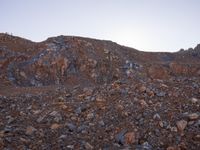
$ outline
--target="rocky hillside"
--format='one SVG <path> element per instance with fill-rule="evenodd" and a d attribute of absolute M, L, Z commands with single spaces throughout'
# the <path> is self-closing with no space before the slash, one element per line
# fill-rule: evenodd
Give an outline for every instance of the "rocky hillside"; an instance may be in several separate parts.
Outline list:
<path fill-rule="evenodd" d="M 175 150 L 190 149 L 196 150 L 200 149 L 200 54 L 200 44 L 193 49 L 181 50 L 175 53 L 161 53 L 145 52 L 119 45 L 113 42 L 80 37 L 64 36 L 53 37 L 42 42 L 36 43 L 22 38 L 0 33 L 0 149 L 97 149 L 108 150 L 112 149 L 163 150 Z"/>
<path fill-rule="evenodd" d="M 199 45 L 193 50 L 185 51 L 181 51 L 177 53 L 152 53 L 142 52 L 116 44 L 110 41 L 103 41 L 77 37 L 69 37 L 61 36 L 47 39 L 46 41 L 39 43 L 34 43 L 30 41 L 8 35 L 0 34 L 0 51 L 1 57 L 0 61 L 1 73 L 1 77 L 11 84 L 14 84 L 20 86 L 39 86 L 59 84 L 74 84 L 86 82 L 88 84 L 99 84 L 111 82 L 120 79 L 129 77 L 132 78 L 150 78 L 165 79 L 174 76 L 200 76 L 200 54 Z"/>

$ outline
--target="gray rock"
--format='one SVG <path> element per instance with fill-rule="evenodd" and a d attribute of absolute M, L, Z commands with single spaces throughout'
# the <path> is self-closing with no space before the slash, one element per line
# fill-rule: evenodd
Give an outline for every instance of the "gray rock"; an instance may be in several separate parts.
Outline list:
<path fill-rule="evenodd" d="M 125 144 L 125 135 L 127 132 L 126 128 L 125 130 L 124 128 L 121 132 L 116 135 L 115 139 L 118 144 L 123 145 Z"/>
<path fill-rule="evenodd" d="M 166 93 L 161 91 L 162 92 L 156 92 L 156 95 L 159 97 L 163 97 L 167 94 Z"/>
<path fill-rule="evenodd" d="M 138 145 L 136 146 L 136 150 L 153 150 L 153 148 L 148 142 L 144 142 L 142 145 Z"/>
<path fill-rule="evenodd" d="M 154 120 L 161 120 L 161 118 L 159 114 L 157 112 L 153 117 Z"/>
<path fill-rule="evenodd" d="M 78 133 L 86 131 L 86 129 L 89 127 L 85 125 L 80 125 L 82 126 L 78 127 L 77 131 Z"/>
<path fill-rule="evenodd" d="M 99 120 L 99 124 L 101 127 L 105 126 L 105 124 L 103 120 L 101 120 L 100 122 Z"/>
<path fill-rule="evenodd" d="M 70 132 L 72 132 L 76 130 L 76 126 L 75 125 L 71 123 L 67 123 L 66 125 L 68 128 Z"/>

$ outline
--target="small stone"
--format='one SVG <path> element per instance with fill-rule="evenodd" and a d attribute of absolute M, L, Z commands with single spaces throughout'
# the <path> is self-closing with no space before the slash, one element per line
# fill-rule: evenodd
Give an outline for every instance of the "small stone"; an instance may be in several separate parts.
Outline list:
<path fill-rule="evenodd" d="M 162 129 L 164 126 L 164 125 L 162 121 L 159 121 L 159 125 Z"/>
<path fill-rule="evenodd" d="M 87 150 L 91 150 L 95 148 L 90 144 L 91 143 L 86 142 L 85 145 L 85 149 Z"/>
<path fill-rule="evenodd" d="M 102 97 L 97 97 L 96 100 L 98 102 L 105 102 L 105 99 L 101 98 Z"/>
<path fill-rule="evenodd" d="M 77 117 L 76 116 L 72 116 L 71 119 L 73 121 L 77 121 Z"/>
<path fill-rule="evenodd" d="M 10 116 L 6 118 L 8 118 L 7 124 L 8 123 L 9 124 L 13 122 L 13 121 L 16 119 Z"/>
<path fill-rule="evenodd" d="M 49 114 L 49 115 L 54 117 L 59 113 L 56 111 L 54 111 Z"/>
<path fill-rule="evenodd" d="M 190 126 L 194 124 L 196 122 L 192 120 L 193 121 L 189 121 L 188 124 Z"/>
<path fill-rule="evenodd" d="M 63 139 L 67 138 L 67 135 L 62 135 L 58 138 Z"/>
<path fill-rule="evenodd" d="M 0 137 L 4 137 L 4 131 L 0 131 Z"/>
<path fill-rule="evenodd" d="M 117 106 L 117 110 L 121 111 L 125 108 L 120 104 L 118 104 Z"/>
<path fill-rule="evenodd" d="M 161 87 L 165 88 L 169 88 L 168 87 L 167 85 L 162 83 L 161 86 Z"/>
<path fill-rule="evenodd" d="M 50 128 L 53 130 L 60 128 L 60 125 L 56 123 L 53 124 L 53 126 L 52 124 Z"/>
<path fill-rule="evenodd" d="M 200 134 L 196 135 L 194 139 L 196 140 L 194 141 L 199 141 L 200 143 Z"/>
<path fill-rule="evenodd" d="M 193 114 L 189 114 L 188 116 L 190 120 L 194 120 L 198 119 L 199 115 L 196 113 L 191 113 Z"/>
<path fill-rule="evenodd" d="M 187 121 L 183 120 L 178 121 L 176 123 L 177 127 L 180 132 L 184 132 L 182 131 L 186 128 L 187 124 Z"/>
<path fill-rule="evenodd" d="M 12 131 L 13 130 L 11 126 L 6 126 L 4 129 L 4 133 L 8 133 Z"/>
<path fill-rule="evenodd" d="M 99 120 L 99 124 L 101 127 L 105 126 L 105 124 L 103 120 L 101 120 L 100 122 Z"/>
<path fill-rule="evenodd" d="M 35 127 L 29 126 L 28 128 L 27 126 L 26 133 L 27 135 L 31 135 L 36 131 L 38 130 L 34 128 Z"/>
<path fill-rule="evenodd" d="M 4 149 L 3 148 L 4 143 L 2 138 L 0 136 L 0 149 Z"/>
<path fill-rule="evenodd" d="M 20 141 L 22 141 L 24 143 L 28 143 L 28 140 L 24 138 L 20 137 Z"/>
<path fill-rule="evenodd" d="M 67 148 L 70 149 L 74 149 L 74 145 L 67 145 Z"/>
<path fill-rule="evenodd" d="M 22 78 L 27 78 L 26 74 L 24 73 L 26 72 L 20 71 L 20 76 L 24 77 Z"/>
<path fill-rule="evenodd" d="M 40 113 L 42 111 L 38 110 L 34 110 L 32 111 L 34 115 L 36 115 Z"/>
<path fill-rule="evenodd" d="M 60 96 L 59 98 L 58 96 L 58 101 L 61 102 L 62 102 L 66 99 L 64 97 Z"/>
<path fill-rule="evenodd" d="M 153 150 L 153 148 L 148 142 L 144 142 L 142 145 L 138 145 L 136 146 L 136 150 Z"/>
<path fill-rule="evenodd" d="M 146 91 L 148 95 L 148 96 L 152 97 L 156 94 L 154 92 L 149 89 L 146 90 Z"/>
<path fill-rule="evenodd" d="M 60 113 L 56 111 L 54 111 L 49 114 L 49 115 L 53 117 L 54 117 L 54 121 L 59 122 L 62 120 L 62 117 Z"/>
<path fill-rule="evenodd" d="M 166 93 L 161 91 L 162 92 L 158 92 L 155 94 L 159 97 L 163 97 L 167 94 Z"/>
<path fill-rule="evenodd" d="M 154 120 L 161 120 L 161 118 L 159 114 L 157 112 L 153 117 Z"/>
<path fill-rule="evenodd" d="M 143 100 L 140 100 L 140 104 L 144 109 L 144 107 L 148 107 L 148 105 L 145 100 L 141 99 Z"/>
<path fill-rule="evenodd" d="M 67 126 L 70 132 L 71 132 L 75 131 L 76 127 L 74 124 L 70 123 L 68 123 Z"/>
<path fill-rule="evenodd" d="M 87 114 L 87 119 L 93 119 L 94 117 L 94 113 L 91 113 Z"/>
<path fill-rule="evenodd" d="M 145 86 L 141 86 L 139 89 L 139 90 L 141 93 L 145 92 L 147 88 Z"/>
<path fill-rule="evenodd" d="M 37 120 L 38 123 L 42 122 L 43 120 L 46 116 L 40 116 Z"/>
<path fill-rule="evenodd" d="M 173 132 L 178 132 L 178 131 L 177 127 L 172 127 L 169 129 Z"/>
<path fill-rule="evenodd" d="M 86 132 L 86 131 L 88 127 L 89 126 L 84 125 L 80 125 L 82 126 L 78 127 L 77 132 L 79 133 L 82 132 L 80 133 Z"/>
<path fill-rule="evenodd" d="M 191 98 L 191 102 L 193 103 L 197 103 L 198 101 L 198 99 L 196 98 Z"/>
<path fill-rule="evenodd" d="M 118 144 L 124 145 L 125 143 L 125 137 L 124 136 L 127 132 L 127 130 L 123 129 L 125 130 L 123 130 L 119 133 L 116 135 L 115 139 Z"/>
<path fill-rule="evenodd" d="M 66 96 L 64 97 L 68 97 L 67 98 L 72 96 L 70 95 L 72 94 L 68 93 L 64 95 Z"/>
<path fill-rule="evenodd" d="M 88 95 L 92 95 L 94 90 L 91 88 L 85 87 L 83 90 L 83 92 L 86 94 L 84 95 L 90 96 Z"/>
<path fill-rule="evenodd" d="M 89 126 L 94 126 L 96 124 L 92 123 L 89 123 Z"/>
<path fill-rule="evenodd" d="M 125 134 L 125 143 L 128 144 L 132 144 L 136 142 L 136 140 L 135 133 L 133 132 L 129 132 Z"/>
<path fill-rule="evenodd" d="M 177 147 L 171 146 L 170 146 L 165 150 L 177 150 Z"/>

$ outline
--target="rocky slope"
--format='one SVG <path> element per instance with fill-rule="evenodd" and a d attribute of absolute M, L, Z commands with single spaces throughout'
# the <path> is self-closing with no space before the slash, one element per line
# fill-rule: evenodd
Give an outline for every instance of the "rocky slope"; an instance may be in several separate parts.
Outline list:
<path fill-rule="evenodd" d="M 200 114 L 199 110 L 200 100 L 200 45 L 192 49 L 184 50 L 174 53 L 155 53 L 145 52 L 119 45 L 113 42 L 79 37 L 65 36 L 61 36 L 50 38 L 43 42 L 37 43 L 21 38 L 5 34 L 0 34 L 0 149 L 110 149 L 134 149 L 141 150 L 166 149 L 170 150 L 193 149 L 195 150 L 200 149 Z"/>

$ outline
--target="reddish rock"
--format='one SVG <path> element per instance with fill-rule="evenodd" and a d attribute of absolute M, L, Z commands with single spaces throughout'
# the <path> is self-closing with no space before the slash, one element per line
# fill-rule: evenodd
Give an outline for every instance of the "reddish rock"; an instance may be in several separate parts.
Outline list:
<path fill-rule="evenodd" d="M 151 78 L 158 79 L 165 79 L 169 78 L 169 74 L 166 68 L 160 66 L 156 66 L 154 65 L 155 66 L 150 66 L 148 69 L 148 73 Z"/>
<path fill-rule="evenodd" d="M 60 128 L 62 126 L 59 124 L 55 123 L 53 124 L 52 124 L 50 128 L 53 130 Z"/>
<path fill-rule="evenodd" d="M 127 132 L 125 135 L 125 143 L 128 144 L 132 144 L 136 142 L 136 136 L 134 132 Z"/>
<path fill-rule="evenodd" d="M 187 125 L 187 121 L 183 120 L 178 121 L 176 123 L 177 127 L 180 132 L 183 132 Z"/>
<path fill-rule="evenodd" d="M 139 102 L 142 107 L 142 108 L 147 107 L 148 107 L 148 105 L 145 100 L 141 99 L 143 100 L 140 100 Z"/>
<path fill-rule="evenodd" d="M 34 128 L 35 127 L 30 126 L 28 128 L 27 126 L 26 133 L 27 135 L 31 135 L 32 134 L 36 131 L 38 130 Z"/>
<path fill-rule="evenodd" d="M 144 86 L 144 85 L 140 87 L 139 90 L 141 93 L 145 92 L 147 88 Z"/>

